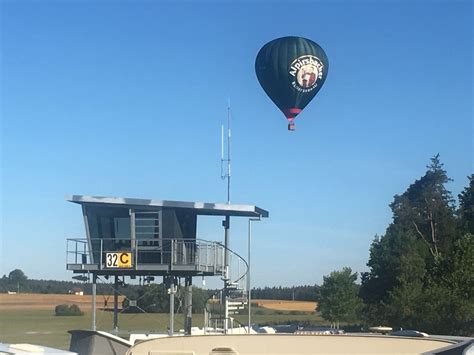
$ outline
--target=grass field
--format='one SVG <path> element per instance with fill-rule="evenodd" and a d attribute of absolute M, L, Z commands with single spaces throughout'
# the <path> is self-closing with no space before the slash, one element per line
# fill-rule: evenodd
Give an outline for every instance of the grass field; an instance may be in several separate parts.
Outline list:
<path fill-rule="evenodd" d="M 0 342 L 13 343 L 31 343 L 65 349 L 69 347 L 70 336 L 66 331 L 74 329 L 90 329 L 91 325 L 90 296 L 56 295 L 2 295 L 0 297 Z M 276 309 L 253 306 L 252 323 L 261 325 L 270 324 L 283 324 L 293 322 L 302 322 L 321 325 L 326 324 L 315 311 L 309 312 L 302 311 L 302 304 L 297 304 L 292 307 L 284 301 L 272 301 L 266 306 L 281 307 Z M 168 314 L 119 314 L 119 328 L 121 332 L 165 332 L 168 324 Z M 78 304 L 85 314 L 81 316 L 71 317 L 58 317 L 54 315 L 54 309 L 56 305 L 61 303 Z M 113 324 L 113 313 L 109 311 L 97 310 L 97 330 L 111 331 Z M 182 329 L 184 322 L 183 314 L 177 314 L 175 318 L 175 330 Z M 203 314 L 194 314 L 193 319 L 193 325 L 203 327 Z M 240 323 L 247 324 L 247 313 L 234 316 Z M 97 301 L 98 306 L 102 307 L 101 300 L 100 296 Z M 262 304 L 268 301 L 256 300 L 257 304 Z M 108 305 L 111 306 L 111 298 Z"/>

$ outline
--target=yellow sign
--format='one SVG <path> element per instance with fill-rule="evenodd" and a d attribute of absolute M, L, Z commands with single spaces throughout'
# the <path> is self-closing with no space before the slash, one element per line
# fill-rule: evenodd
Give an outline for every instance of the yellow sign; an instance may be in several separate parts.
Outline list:
<path fill-rule="evenodd" d="M 131 268 L 132 266 L 132 253 L 128 252 L 115 252 L 113 253 L 106 253 L 106 268 Z"/>

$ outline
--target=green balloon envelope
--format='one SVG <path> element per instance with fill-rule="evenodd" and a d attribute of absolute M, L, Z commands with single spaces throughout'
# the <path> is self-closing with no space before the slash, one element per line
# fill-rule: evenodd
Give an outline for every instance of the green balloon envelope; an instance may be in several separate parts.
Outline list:
<path fill-rule="evenodd" d="M 275 104 L 284 114 L 289 121 L 288 130 L 294 130 L 294 119 L 301 112 L 320 90 L 326 79 L 328 71 L 328 59 L 323 49 L 316 43 L 308 39 L 297 37 L 284 37 L 270 41 L 261 48 L 256 58 L 255 67 L 257 78 L 265 92 Z"/>

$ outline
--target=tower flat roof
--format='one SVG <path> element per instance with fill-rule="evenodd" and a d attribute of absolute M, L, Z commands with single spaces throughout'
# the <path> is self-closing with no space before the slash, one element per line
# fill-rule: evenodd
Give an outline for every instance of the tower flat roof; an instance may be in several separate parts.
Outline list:
<path fill-rule="evenodd" d="M 68 195 L 65 200 L 83 205 L 99 205 L 118 206 L 141 207 L 164 207 L 190 209 L 194 210 L 199 215 L 233 216 L 248 217 L 262 217 L 267 218 L 270 212 L 253 205 L 246 205 L 219 203 L 192 202 L 163 200 L 114 197 L 93 196 L 81 195 Z"/>

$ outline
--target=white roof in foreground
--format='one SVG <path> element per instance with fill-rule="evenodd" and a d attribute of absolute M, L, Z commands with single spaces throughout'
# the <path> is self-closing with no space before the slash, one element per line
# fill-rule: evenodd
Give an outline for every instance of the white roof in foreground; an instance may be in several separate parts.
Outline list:
<path fill-rule="evenodd" d="M 328 335 L 304 335 L 282 334 L 257 334 L 255 335 L 215 335 L 172 337 L 153 339 L 139 342 L 129 349 L 126 354 L 131 355 L 168 354 L 221 355 L 225 354 L 232 355 L 279 354 L 386 354 L 419 354 L 436 352 L 454 344 L 448 340 L 382 336 Z"/>
<path fill-rule="evenodd" d="M 93 196 L 81 195 L 68 195 L 65 200 L 80 204 L 97 204 L 115 206 L 120 205 L 124 206 L 147 207 L 164 207 L 190 209 L 195 210 L 198 215 L 219 215 L 223 216 L 227 215 L 231 216 L 254 217 L 268 217 L 269 213 L 265 210 L 253 205 L 228 204 L 222 203 L 191 202 L 163 200 L 114 197 Z"/>
<path fill-rule="evenodd" d="M 0 343 L 0 354 L 35 354 L 39 353 L 43 354 L 74 355 L 78 354 L 75 352 L 66 351 L 52 348 L 38 345 L 26 344 L 27 343 L 17 344 L 10 344 Z"/>

